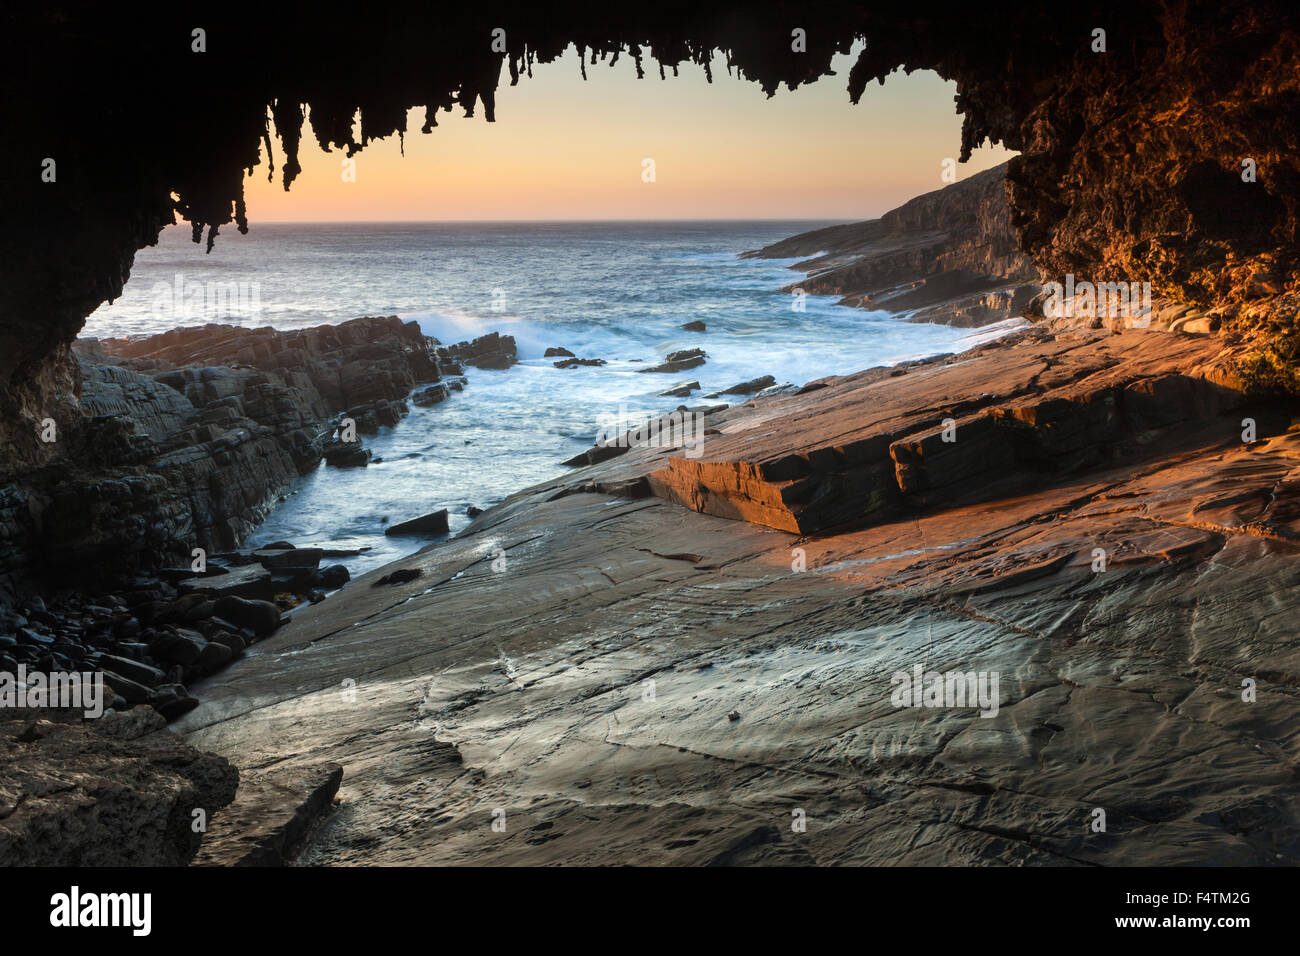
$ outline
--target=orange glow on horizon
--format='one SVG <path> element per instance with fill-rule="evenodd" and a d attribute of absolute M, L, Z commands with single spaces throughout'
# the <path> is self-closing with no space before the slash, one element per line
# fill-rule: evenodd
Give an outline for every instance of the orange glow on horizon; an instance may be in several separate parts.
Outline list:
<path fill-rule="evenodd" d="M 268 184 L 265 157 L 245 183 L 249 215 L 253 222 L 624 219 L 859 219 L 875 217 L 914 196 L 941 187 L 941 163 L 959 152 L 960 121 L 951 102 L 955 87 L 931 73 L 896 74 L 883 86 L 871 86 L 855 108 L 843 88 L 850 57 L 836 63 L 837 75 L 767 100 L 757 86 L 729 76 L 719 61 L 710 85 L 699 68 L 684 67 L 679 77 L 637 79 L 629 57 L 615 67 L 588 67 L 589 81 L 582 82 L 573 50 L 553 63 L 534 67 L 534 77 L 498 91 L 495 124 L 449 112 L 438 113 L 439 126 L 428 135 L 419 134 L 424 110 L 411 111 L 403 157 L 397 136 L 371 143 L 355 157 L 355 181 L 344 181 L 343 152 L 323 153 L 305 128 L 299 157 L 303 170 L 287 194 L 281 186 L 279 140 L 275 139 L 276 179 Z M 958 169 L 959 179 L 1002 162 L 1014 154 L 1001 148 L 984 148 Z M 641 179 L 645 159 L 654 160 L 654 182 Z"/>

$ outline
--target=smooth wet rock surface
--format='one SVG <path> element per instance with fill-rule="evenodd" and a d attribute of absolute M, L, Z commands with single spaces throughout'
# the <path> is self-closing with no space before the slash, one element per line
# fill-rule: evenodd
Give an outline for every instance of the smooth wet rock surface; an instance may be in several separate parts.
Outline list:
<path fill-rule="evenodd" d="M 1158 456 L 1119 441 L 1112 455 L 1041 474 L 1037 483 L 975 496 L 940 496 L 840 533 L 802 536 L 685 509 L 662 499 L 599 493 L 652 474 L 673 452 L 642 448 L 513 496 L 454 539 L 360 580 L 361 587 L 296 615 L 293 623 L 200 689 L 206 703 L 181 721 L 192 743 L 228 756 L 240 767 L 337 762 L 346 769 L 338 809 L 319 829 L 305 863 L 448 863 L 1295 864 L 1300 861 L 1300 801 L 1294 791 L 1297 642 L 1291 598 L 1300 575 L 1300 433 L 1283 424 L 1250 445 L 1210 430 L 1176 429 Z M 999 673 L 996 715 L 970 707 L 894 707 L 895 676 L 921 668 Z M 1121 337 L 1079 339 L 1073 351 L 1108 349 L 1130 369 L 1123 388 L 1141 396 L 1191 356 L 1157 358 Z M 963 397 L 942 385 L 943 362 L 903 369 L 893 390 L 933 417 Z M 716 413 L 722 443 L 749 419 L 775 426 L 779 397 Z M 1079 366 L 1060 354 L 1055 365 L 1022 341 L 1000 357 L 1037 356 L 1039 385 L 1062 388 Z M 787 409 L 787 428 L 817 435 Z M 1106 832 L 1091 830 L 1098 808 L 1106 813 Z M 1161 349 L 1183 348 L 1176 336 L 1162 336 Z M 1207 366 L 1219 348 L 1200 339 Z"/>

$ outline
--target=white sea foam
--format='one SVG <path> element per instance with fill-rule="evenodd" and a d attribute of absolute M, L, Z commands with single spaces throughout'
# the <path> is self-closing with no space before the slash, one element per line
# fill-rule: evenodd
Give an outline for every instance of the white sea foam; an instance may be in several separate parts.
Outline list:
<path fill-rule="evenodd" d="M 401 314 L 447 345 L 493 331 L 515 336 L 523 364 L 507 371 L 470 370 L 467 390 L 432 408 L 413 407 L 407 420 L 366 442 L 382 463 L 363 469 L 320 469 L 305 478 L 253 537 L 252 543 L 288 540 L 371 545 L 368 555 L 347 561 L 355 572 L 398 557 L 421 541 L 383 537 L 383 525 L 443 507 L 451 509 L 453 532 L 465 526 L 467 505 L 486 506 L 517 490 L 560 473 L 559 462 L 594 443 L 599 422 L 622 406 L 649 416 L 687 405 L 744 400 L 733 396 L 707 400 L 706 394 L 764 374 L 795 383 L 970 346 L 1006 329 L 969 330 L 910 323 L 890 314 L 840 307 L 833 296 L 807 296 L 800 312 L 779 288 L 798 281 L 787 260 L 738 259 L 736 255 L 822 223 L 556 224 L 256 226 L 248 236 L 221 236 L 209 258 L 178 229 L 165 230 L 158 247 L 141 251 L 123 297 L 91 316 L 85 335 L 161 332 L 178 324 L 175 316 L 153 314 L 147 290 L 159 279 L 203 265 L 206 279 L 260 281 L 263 323 L 286 328 L 337 322 L 363 315 Z M 637 373 L 672 350 L 695 347 L 707 350 L 708 363 L 677 375 Z M 554 345 L 609 365 L 557 370 L 543 352 Z M 693 379 L 704 386 L 687 400 L 658 397 L 670 385 Z M 707 322 L 705 333 L 685 332 L 679 326 L 694 319 Z"/>

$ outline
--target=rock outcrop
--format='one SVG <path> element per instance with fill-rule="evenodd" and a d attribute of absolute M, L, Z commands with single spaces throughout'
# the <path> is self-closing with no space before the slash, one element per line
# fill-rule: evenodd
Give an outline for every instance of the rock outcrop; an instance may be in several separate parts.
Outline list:
<path fill-rule="evenodd" d="M 195 547 L 211 554 L 237 547 L 294 479 L 319 464 L 342 417 L 350 417 L 361 435 L 395 423 L 406 410 L 404 399 L 416 385 L 440 379 L 436 341 L 426 338 L 416 325 L 389 316 L 289 332 L 210 325 L 135 339 L 78 342 L 80 396 L 73 415 L 56 424 L 52 443 L 58 454 L 43 470 L 14 478 L 0 487 L 0 573 L 12 580 L 28 574 L 56 578 L 64 585 L 115 577 L 170 564 L 189 564 Z M 359 441 L 344 450 L 359 451 Z"/>
<path fill-rule="evenodd" d="M 875 220 L 820 229 L 797 235 L 744 255 L 753 258 L 810 257 L 792 267 L 808 273 L 807 279 L 786 286 L 783 292 L 839 295 L 841 304 L 906 313 L 914 321 L 975 327 L 1022 315 L 1041 288 L 1031 259 L 1021 251 L 1006 200 L 1006 163 L 912 200 Z"/>
<path fill-rule="evenodd" d="M 1003 342 L 962 353 L 810 383 L 800 393 L 770 397 L 746 409 L 709 418 L 715 433 L 696 458 L 676 453 L 647 476 L 655 493 L 696 510 L 804 534 L 879 522 L 917 507 L 947 506 L 1024 492 L 1048 480 L 1118 460 L 1135 462 L 1199 440 L 1241 441 L 1241 408 L 1250 401 L 1232 374 L 1232 351 L 1204 338 L 1157 334 L 1114 337 L 1102 332 L 1059 335 L 1033 327 Z M 1259 422 L 1278 425 L 1278 411 L 1258 408 Z"/>
<path fill-rule="evenodd" d="M 703 349 L 693 348 L 684 350 L 677 350 L 666 355 L 664 362 L 646 368 L 638 369 L 639 373 L 673 373 L 691 369 L 705 364 L 708 355 Z"/>
<path fill-rule="evenodd" d="M 1294 591 L 1300 576 L 1300 438 L 1285 407 L 1244 408 L 1232 382 L 1214 372 L 1232 357 L 1215 338 L 1143 331 L 1033 330 L 967 355 L 811 384 L 802 395 L 763 398 L 706 414 L 705 460 L 742 462 L 743 438 L 785 444 L 787 476 L 761 475 L 706 496 L 719 505 L 699 513 L 630 489 L 684 458 L 680 450 L 642 447 L 511 496 L 450 541 L 365 576 L 341 597 L 308 609 L 221 683 L 201 688 L 206 704 L 182 720 L 191 740 L 242 765 L 302 771 L 324 759 L 344 766 L 347 813 L 325 820 L 303 862 L 329 864 L 467 864 L 1294 865 L 1300 862 L 1300 803 L 1295 794 L 1297 675 Z M 802 536 L 720 516 L 801 477 L 811 488 L 841 490 L 851 529 Z M 990 699 L 932 707 L 897 692 L 916 673 L 999 675 Z M 955 444 L 930 438 L 948 416 L 956 421 Z M 863 471 L 832 480 L 850 450 Z M 340 698 L 341 680 L 358 684 L 357 703 Z M 897 502 L 872 512 L 874 487 Z"/>
<path fill-rule="evenodd" d="M 189 863 L 199 848 L 203 830 L 194 826 L 197 811 L 204 823 L 235 797 L 239 774 L 224 758 L 198 751 L 164 728 L 165 721 L 148 707 L 85 721 L 54 711 L 0 711 L 0 866 L 180 866 Z"/>
<path fill-rule="evenodd" d="M 444 363 L 450 363 L 449 374 L 456 375 L 461 374 L 461 367 L 466 365 L 486 369 L 506 369 L 518 362 L 516 341 L 512 336 L 491 332 L 470 341 L 461 342 L 454 345 L 439 348 L 437 354 Z"/>
<path fill-rule="evenodd" d="M 575 358 L 577 357 L 558 360 L 553 363 L 554 367 L 561 369 L 568 369 L 580 367 L 599 367 L 607 364 L 606 360 L 597 358 Z"/>
<path fill-rule="evenodd" d="M 385 529 L 385 534 L 389 536 L 410 535 L 441 535 L 449 532 L 447 508 L 391 525 Z"/>

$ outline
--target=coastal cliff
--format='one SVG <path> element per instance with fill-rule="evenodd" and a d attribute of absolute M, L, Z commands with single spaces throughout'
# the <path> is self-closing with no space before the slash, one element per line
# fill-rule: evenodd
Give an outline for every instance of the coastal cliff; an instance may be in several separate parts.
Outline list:
<path fill-rule="evenodd" d="M 1006 199 L 1006 168 L 1004 164 L 912 200 L 875 220 L 814 230 L 745 254 L 752 258 L 804 258 L 795 267 L 809 276 L 782 291 L 840 295 L 842 304 L 909 314 L 909 320 L 975 327 L 1022 315 L 1041 286 L 1034 281 L 1038 275 L 1029 257 L 1021 251 Z"/>
<path fill-rule="evenodd" d="M 407 411 L 407 399 L 431 404 L 464 387 L 466 365 L 503 369 L 516 361 L 514 339 L 493 334 L 447 347 L 422 334 L 417 324 L 390 315 L 295 331 L 208 325 L 137 338 L 77 341 L 73 352 L 79 383 L 67 398 L 68 412 L 49 424 L 50 463 L 39 470 L 0 475 L 0 588 L 89 586 L 121 583 L 133 574 L 189 562 L 195 547 L 212 554 L 237 548 L 297 477 L 327 462 L 365 466 L 364 436 L 397 423 Z M 355 425 L 356 441 L 342 442 L 338 434 L 345 419 Z M 412 394 L 417 386 L 436 386 L 432 395 Z"/>
<path fill-rule="evenodd" d="M 183 329 L 137 340 L 78 341 L 74 354 L 80 386 L 67 397 L 69 412 L 48 425 L 49 464 L 36 472 L 10 472 L 0 490 L 0 550 L 5 556 L 0 578 L 18 588 L 30 578 L 52 578 L 61 585 L 110 581 L 171 564 L 189 564 L 194 547 L 213 553 L 237 547 L 298 475 L 320 464 L 339 416 L 352 415 L 360 425 L 394 424 L 404 411 L 403 401 L 415 385 L 441 378 L 435 348 L 415 327 L 390 316 L 289 333 L 224 326 Z"/>

